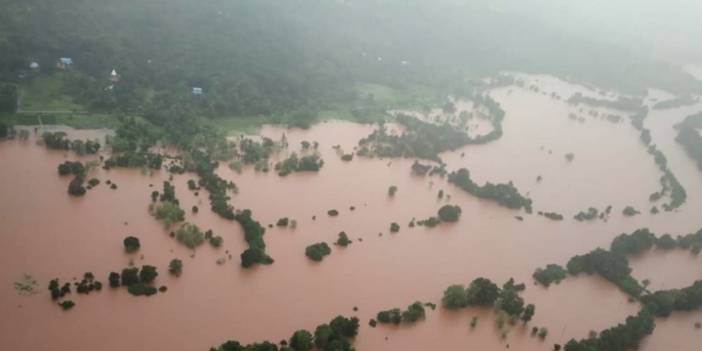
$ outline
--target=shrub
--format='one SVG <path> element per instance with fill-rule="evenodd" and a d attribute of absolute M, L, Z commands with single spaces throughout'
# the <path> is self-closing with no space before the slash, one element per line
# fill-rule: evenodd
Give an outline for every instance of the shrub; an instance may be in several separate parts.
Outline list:
<path fill-rule="evenodd" d="M 308 246 L 305 251 L 306 256 L 315 261 L 321 261 L 323 258 L 331 253 L 330 247 L 324 242 L 313 244 Z"/>
<path fill-rule="evenodd" d="M 336 244 L 340 246 L 345 247 L 352 243 L 352 242 L 348 237 L 348 235 L 344 232 L 343 231 L 338 234 L 338 238 L 336 242 Z"/>
<path fill-rule="evenodd" d="M 445 205 L 440 208 L 438 212 L 438 216 L 441 221 L 448 222 L 456 222 L 459 218 L 461 213 L 461 209 L 459 206 Z"/>
<path fill-rule="evenodd" d="M 183 223 L 175 232 L 175 236 L 177 240 L 192 249 L 197 247 L 204 243 L 204 235 L 200 228 L 194 224 L 188 223 Z"/>
<path fill-rule="evenodd" d="M 68 310 L 74 307 L 75 305 L 76 304 L 72 301 L 70 300 L 67 300 L 60 302 L 59 305 L 63 310 Z"/>
<path fill-rule="evenodd" d="M 126 252 L 131 253 L 136 252 L 140 247 L 140 243 L 139 239 L 133 236 L 128 236 L 123 240 L 123 244 Z"/>
<path fill-rule="evenodd" d="M 562 267 L 558 265 L 554 264 L 548 264 L 545 269 L 538 268 L 533 275 L 536 281 L 543 285 L 547 287 L 553 282 L 558 283 L 566 277 L 566 270 Z"/>
<path fill-rule="evenodd" d="M 157 205 L 154 212 L 153 212 L 156 218 L 163 221 L 167 228 L 174 224 L 180 222 L 184 221 L 185 217 L 185 211 L 181 209 L 177 203 L 169 201 L 164 201 Z"/>
<path fill-rule="evenodd" d="M 395 233 L 399 231 L 400 229 L 400 227 L 398 223 L 394 222 L 390 224 L 390 232 Z"/>
<path fill-rule="evenodd" d="M 179 277 L 182 273 L 183 264 L 181 260 L 179 259 L 172 259 L 169 264 L 169 272 L 174 275 Z"/>
<path fill-rule="evenodd" d="M 111 272 L 109 275 L 108 279 L 109 281 L 110 287 L 115 288 L 119 287 L 120 285 L 120 274 L 116 272 Z"/>
<path fill-rule="evenodd" d="M 142 283 L 151 283 L 158 275 L 156 268 L 156 267 L 148 265 L 144 265 L 141 270 L 139 274 L 139 278 Z"/>

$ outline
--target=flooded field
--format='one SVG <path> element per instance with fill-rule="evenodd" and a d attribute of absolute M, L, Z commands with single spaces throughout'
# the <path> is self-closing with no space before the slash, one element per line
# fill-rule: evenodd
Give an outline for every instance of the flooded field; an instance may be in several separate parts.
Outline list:
<path fill-rule="evenodd" d="M 569 258 L 609 244 L 616 235 L 646 226 L 657 233 L 684 234 L 700 229 L 702 174 L 675 141 L 674 124 L 702 107 L 698 105 L 649 113 L 644 125 L 651 130 L 653 142 L 664 152 L 672 171 L 688 192 L 687 202 L 679 210 L 650 215 L 649 194 L 659 189 L 661 173 L 623 112 L 568 105 L 564 100 L 576 92 L 599 96 L 586 88 L 546 77 L 527 76 L 539 91 L 511 86 L 494 89 L 489 93 L 506 110 L 502 138 L 484 145 L 471 145 L 440 155 L 450 171 L 466 166 L 478 183 L 512 181 L 519 190 L 533 199 L 535 211 L 557 211 L 566 217 L 560 222 L 499 206 L 491 201 L 478 199 L 438 177 L 412 176 L 412 159 L 370 159 L 356 156 L 351 162 L 342 161 L 334 145 L 348 153 L 377 126 L 335 121 L 320 123 L 307 130 L 292 130 L 266 125 L 260 134 L 279 141 L 284 134 L 294 151 L 303 140 L 318 142 L 324 165 L 319 174 L 294 173 L 284 178 L 248 167 L 239 173 L 222 164 L 216 172 L 239 187 L 231 202 L 238 209 L 249 208 L 263 225 L 274 224 L 281 216 L 297 220 L 297 228 L 267 228 L 265 241 L 275 264 L 241 270 L 238 255 L 246 248 L 241 227 L 212 213 L 204 189 L 197 195 L 186 186 L 193 174 L 175 175 L 173 181 L 187 220 L 224 237 L 224 246 L 216 250 L 208 245 L 190 251 L 168 235 L 168 231 L 148 213 L 151 191 L 159 189 L 170 174 L 162 170 L 149 174 L 139 170 L 99 169 L 90 174 L 104 182 L 79 199 L 65 193 L 70 178 L 59 177 L 55 167 L 64 160 L 77 158 L 71 153 L 45 150 L 35 139 L 1 141 L 0 202 L 0 314 L 13 317 L 0 320 L 0 350 L 117 350 L 132 349 L 205 350 L 230 338 L 245 342 L 286 339 L 297 329 L 309 329 L 339 314 L 359 316 L 362 326 L 353 346 L 360 350 L 480 349 L 551 350 L 553 345 L 616 325 L 641 307 L 610 283 L 597 276 L 572 277 L 547 289 L 533 284 L 533 271 L 550 263 L 565 264 Z M 443 290 L 451 284 L 466 284 L 480 275 L 501 284 L 511 277 L 526 284 L 524 300 L 537 306 L 534 318 L 527 327 L 518 322 L 502 340 L 491 309 L 427 310 L 427 319 L 414 325 L 368 327 L 368 321 L 380 310 L 406 306 L 415 301 L 440 303 Z M 74 296 L 77 307 L 66 313 L 52 303 L 45 285 L 56 276 L 65 281 L 91 271 L 104 283 L 109 272 L 124 269 L 130 262 L 157 266 L 160 273 L 155 283 L 168 286 L 168 292 L 150 297 L 133 297 L 123 289 L 108 289 L 86 296 Z M 637 279 L 650 279 L 652 289 L 684 287 L 701 277 L 700 259 L 683 252 L 653 252 L 631 260 Z M 643 344 L 641 350 L 693 350 L 702 333 L 693 327 L 702 311 L 657 320 L 659 327 Z M 410 220 L 431 217 L 445 203 L 458 204 L 464 212 L 458 222 L 433 228 L 407 227 Z M 304 256 L 305 246 L 322 241 L 331 244 L 343 230 L 354 242 L 344 249 L 333 245 L 331 255 L 316 264 Z M 576 222 L 572 215 L 591 206 L 603 209 L 610 205 L 614 208 L 606 221 Z M 19 296 L 12 285 L 28 273 L 40 283 L 37 295 Z M 121 242 L 128 234 L 140 237 L 142 249 L 136 254 L 125 254 Z M 175 257 L 184 260 L 184 274 L 177 279 L 167 274 L 168 262 Z M 68 131 L 73 136 L 103 138 L 107 131 Z M 545 342 L 529 334 L 533 325 L 549 328 Z M 643 213 L 633 217 L 622 216 L 622 208 L 632 205 Z M 389 228 L 391 222 L 400 223 L 400 231 L 391 235 Z M 622 115 L 617 123 L 600 116 L 605 114 Z M 473 315 L 481 320 L 473 331 L 468 327 Z M 392 184 L 399 189 L 393 198 L 386 195 Z M 115 191 L 103 184 L 108 179 L 119 186 Z M 468 102 L 460 102 L 458 111 L 471 109 Z M 339 211 L 337 218 L 326 215 L 331 208 Z M 195 215 L 188 210 L 194 205 L 202 209 Z M 437 191 L 448 194 L 439 201 Z"/>

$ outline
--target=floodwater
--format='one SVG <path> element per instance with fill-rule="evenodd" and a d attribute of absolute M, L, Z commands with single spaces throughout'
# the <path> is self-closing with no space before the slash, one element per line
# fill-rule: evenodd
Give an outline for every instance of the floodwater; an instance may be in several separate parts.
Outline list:
<path fill-rule="evenodd" d="M 311 329 L 339 314 L 359 316 L 362 326 L 354 345 L 358 350 L 459 349 L 503 350 L 551 350 L 553 345 L 620 323 L 640 308 L 612 285 L 597 276 L 570 278 L 547 289 L 533 284 L 532 271 L 549 263 L 565 264 L 572 255 L 608 246 L 614 236 L 645 226 L 659 233 L 684 234 L 698 229 L 702 176 L 677 143 L 672 125 L 698 106 L 652 112 L 646 122 L 655 142 L 669 159 L 670 167 L 687 190 L 689 202 L 677 212 L 649 215 L 648 194 L 658 190 L 659 171 L 627 120 L 615 124 L 562 102 L 574 91 L 587 89 L 537 75 L 540 92 L 514 87 L 494 89 L 490 94 L 507 110 L 502 138 L 486 145 L 470 146 L 441 155 L 451 170 L 467 166 L 478 182 L 512 182 L 534 200 L 535 210 L 556 211 L 567 217 L 561 222 L 510 210 L 466 194 L 439 178 L 411 176 L 412 159 L 355 159 L 344 163 L 333 145 L 348 152 L 375 127 L 338 121 L 321 123 L 305 131 L 266 126 L 260 133 L 277 140 L 285 134 L 292 148 L 299 150 L 300 140 L 317 141 L 325 164 L 319 174 L 292 174 L 283 178 L 272 172 L 265 174 L 246 167 L 240 175 L 223 165 L 218 174 L 235 182 L 241 191 L 231 201 L 236 208 L 249 208 L 264 226 L 286 216 L 297 220 L 297 229 L 268 228 L 264 239 L 275 264 L 247 270 L 240 269 L 238 256 L 246 247 L 240 227 L 211 213 L 205 191 L 196 196 L 185 184 L 193 175 L 175 175 L 176 192 L 189 220 L 224 237 L 224 246 L 218 250 L 205 245 L 193 251 L 177 243 L 147 211 L 151 191 L 160 190 L 167 173 L 144 174 L 138 170 L 95 170 L 93 175 L 104 182 L 81 198 L 71 198 L 65 192 L 70 178 L 58 177 L 56 166 L 74 154 L 47 150 L 30 141 L 0 141 L 0 197 L 0 258 L 0 314 L 13 317 L 0 320 L 0 350 L 115 350 L 134 349 L 205 350 L 230 338 L 248 342 L 287 339 L 296 329 Z M 502 341 L 492 310 L 427 311 L 427 320 L 408 326 L 371 328 L 366 324 L 379 310 L 406 306 L 415 301 L 439 303 L 444 288 L 454 283 L 467 283 L 480 275 L 501 283 L 512 277 L 528 285 L 523 298 L 537 306 L 532 323 L 513 326 Z M 159 267 L 158 285 L 167 285 L 168 292 L 147 298 L 130 296 L 125 289 L 106 289 L 89 295 L 71 296 L 77 307 L 66 313 L 53 304 L 46 289 L 49 280 L 58 276 L 63 282 L 91 270 L 104 284 L 108 273 L 126 267 L 131 259 L 136 265 L 149 264 Z M 650 265 L 644 256 L 633 261 L 636 277 L 650 279 L 653 287 L 683 286 L 699 276 L 699 270 L 688 268 L 688 257 L 669 259 L 652 252 Z M 699 337 L 691 323 L 702 316 L 699 312 L 664 320 L 641 349 L 652 351 L 678 346 L 681 351 Z M 459 204 L 464 212 L 459 222 L 430 229 L 406 227 L 410 219 L 431 217 L 443 203 Z M 332 247 L 332 254 L 317 264 L 304 257 L 305 246 L 322 240 L 331 244 L 342 230 L 355 242 L 346 248 Z M 603 209 L 609 204 L 614 208 L 607 221 L 577 222 L 570 218 L 578 211 L 593 206 Z M 21 297 L 12 287 L 26 272 L 39 281 L 38 294 Z M 128 235 L 139 236 L 143 247 L 137 254 L 124 254 L 121 241 Z M 167 275 L 167 264 L 173 257 L 184 260 L 183 276 L 176 278 Z M 533 325 L 550 329 L 545 342 L 528 334 Z M 643 210 L 640 216 L 624 217 L 620 211 L 628 204 Z M 82 131 L 81 137 L 101 137 L 105 132 Z M 400 233 L 389 234 L 390 222 L 400 223 Z M 481 318 L 474 331 L 468 327 L 473 315 Z M 215 261 L 232 253 L 233 259 L 220 266 Z M 390 185 L 399 187 L 393 199 L 386 192 Z M 103 184 L 109 179 L 119 187 L 113 191 Z M 568 118 L 570 113 L 585 116 L 582 122 Z M 339 217 L 327 217 L 328 209 L 338 209 Z M 681 279 L 668 276 L 690 269 Z M 189 213 L 193 204 L 201 207 L 198 214 Z M 576 156 L 570 163 L 563 156 L 571 152 Z M 438 200 L 440 188 L 450 195 Z M 549 96 L 557 90 L 563 101 Z"/>

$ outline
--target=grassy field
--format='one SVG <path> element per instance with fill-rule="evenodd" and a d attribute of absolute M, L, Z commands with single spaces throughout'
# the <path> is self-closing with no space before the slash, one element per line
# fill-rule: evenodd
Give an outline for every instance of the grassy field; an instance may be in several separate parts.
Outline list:
<path fill-rule="evenodd" d="M 13 115 L 0 115 L 0 122 L 12 125 L 38 125 L 40 117 L 43 124 L 58 124 L 80 129 L 105 128 L 116 128 L 119 124 L 118 116 L 88 112 L 84 107 L 73 102 L 71 98 L 63 93 L 63 77 L 59 74 L 39 77 L 20 88 L 21 100 L 20 112 Z M 362 123 L 376 122 L 387 119 L 384 111 L 393 108 L 421 108 L 425 106 L 436 106 L 442 98 L 424 87 L 415 87 L 401 90 L 382 85 L 370 83 L 354 85 L 354 92 L 358 98 L 348 103 L 340 103 L 329 105 L 318 111 L 318 120 L 344 120 Z M 228 134 L 255 134 L 263 124 L 289 124 L 292 114 L 283 114 L 251 116 L 225 116 L 217 118 L 203 118 L 204 122 Z"/>
<path fill-rule="evenodd" d="M 20 104 L 19 111 L 23 112 L 42 111 L 85 111 L 84 107 L 78 104 L 74 103 L 72 98 L 64 93 L 63 89 L 63 75 L 59 74 L 54 74 L 50 76 L 41 76 L 34 79 L 28 83 L 20 86 Z"/>
<path fill-rule="evenodd" d="M 119 124 L 118 117 L 106 114 L 83 113 L 77 114 L 46 114 L 24 113 L 23 114 L 7 115 L 0 115 L 0 122 L 10 125 L 39 125 L 39 116 L 44 125 L 64 125 L 79 129 L 117 128 Z"/>

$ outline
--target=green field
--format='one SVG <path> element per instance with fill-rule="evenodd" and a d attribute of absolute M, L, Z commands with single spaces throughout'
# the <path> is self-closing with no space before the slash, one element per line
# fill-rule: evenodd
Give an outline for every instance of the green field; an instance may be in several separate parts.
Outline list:
<path fill-rule="evenodd" d="M 76 103 L 64 91 L 63 82 L 64 76 L 60 73 L 49 76 L 37 77 L 30 82 L 20 86 L 20 106 L 17 115 L 0 115 L 0 122 L 12 125 L 38 125 L 40 118 L 42 123 L 64 125 L 80 129 L 105 128 L 116 128 L 119 124 L 118 116 L 108 114 L 88 112 L 84 106 Z M 326 120 L 344 120 L 365 123 L 384 120 L 386 117 L 384 111 L 390 108 L 419 108 L 438 104 L 440 97 L 423 87 L 419 86 L 401 90 L 387 86 L 373 83 L 362 83 L 354 86 L 353 90 L 356 97 L 352 102 L 327 105 L 316 112 L 319 121 Z M 228 134 L 246 133 L 251 134 L 256 133 L 263 124 L 289 124 L 292 114 L 283 113 L 263 116 L 226 116 L 214 118 L 203 118 L 204 122 Z M 146 94 L 154 94 L 147 90 Z"/>
<path fill-rule="evenodd" d="M 42 76 L 34 78 L 28 83 L 20 86 L 20 102 L 19 111 L 23 113 L 25 112 L 30 113 L 34 111 L 46 111 L 69 112 L 84 111 L 84 107 L 78 104 L 74 103 L 73 99 L 64 92 L 63 80 L 64 76 L 59 73 L 48 76 Z"/>

